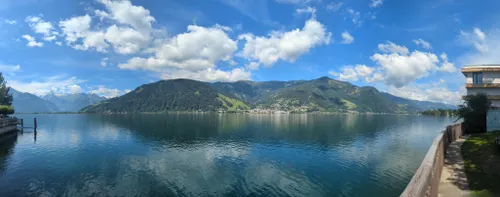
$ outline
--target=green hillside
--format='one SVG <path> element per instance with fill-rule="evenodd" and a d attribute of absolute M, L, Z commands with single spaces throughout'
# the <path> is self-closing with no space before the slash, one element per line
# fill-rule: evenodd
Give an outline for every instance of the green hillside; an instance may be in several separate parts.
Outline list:
<path fill-rule="evenodd" d="M 225 82 L 209 83 L 185 79 L 165 80 L 140 86 L 133 91 L 122 96 L 104 101 L 82 109 L 83 112 L 92 112 L 103 113 L 107 112 L 118 113 L 158 113 L 170 111 L 217 111 L 222 110 L 231 111 L 255 109 L 278 110 L 293 112 L 347 112 L 351 111 L 379 113 L 413 113 L 427 110 L 434 106 L 446 109 L 446 104 L 417 101 L 401 98 L 379 91 L 373 87 L 359 87 L 347 82 L 340 81 L 325 77 L 312 80 L 282 81 L 255 82 L 251 81 Z"/>
<path fill-rule="evenodd" d="M 143 85 L 128 93 L 122 96 L 105 101 L 82 109 L 83 112 L 91 112 L 104 113 L 108 112 L 119 113 L 158 113 L 170 111 L 209 111 L 226 110 L 249 109 L 249 106 L 242 102 L 235 99 L 232 99 L 219 93 L 207 83 L 192 80 L 182 79 L 164 80 L 149 84 Z"/>

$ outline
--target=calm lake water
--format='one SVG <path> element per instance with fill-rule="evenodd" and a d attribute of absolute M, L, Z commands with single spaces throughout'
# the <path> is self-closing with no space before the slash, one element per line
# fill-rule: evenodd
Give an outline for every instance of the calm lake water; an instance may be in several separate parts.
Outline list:
<path fill-rule="evenodd" d="M 36 138 L 31 128 L 17 135 L 0 138 L 0 196 L 10 197 L 21 196 L 215 196 L 379 196 L 398 196 L 404 189 L 418 167 L 432 141 L 445 126 L 452 123 L 455 119 L 434 117 L 383 115 L 209 115 L 184 114 L 175 115 L 18 115 L 25 119 L 25 126 L 32 126 L 33 116 L 39 121 Z"/>

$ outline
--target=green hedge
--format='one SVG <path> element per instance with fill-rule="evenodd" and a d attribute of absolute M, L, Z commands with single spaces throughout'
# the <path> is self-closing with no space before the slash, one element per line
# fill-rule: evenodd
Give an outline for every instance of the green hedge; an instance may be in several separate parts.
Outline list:
<path fill-rule="evenodd" d="M 14 114 L 15 111 L 13 107 L 12 106 L 0 105 L 0 114 L 6 115 L 13 114 Z"/>

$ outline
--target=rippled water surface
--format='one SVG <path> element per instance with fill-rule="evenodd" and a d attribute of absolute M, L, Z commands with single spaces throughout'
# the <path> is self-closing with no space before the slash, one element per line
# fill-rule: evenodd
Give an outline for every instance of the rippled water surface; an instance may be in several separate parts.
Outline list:
<path fill-rule="evenodd" d="M 39 127 L 36 137 L 31 129 L 25 129 L 21 134 L 0 137 L 0 196 L 203 196 L 388 196 L 398 196 L 420 164 L 435 136 L 448 124 L 452 123 L 454 119 L 416 116 L 369 115 L 209 115 L 183 114 L 179 115 L 118 115 L 114 116 L 92 115 L 36 115 Z M 20 115 L 25 121 L 25 126 L 32 126 L 33 115 Z"/>

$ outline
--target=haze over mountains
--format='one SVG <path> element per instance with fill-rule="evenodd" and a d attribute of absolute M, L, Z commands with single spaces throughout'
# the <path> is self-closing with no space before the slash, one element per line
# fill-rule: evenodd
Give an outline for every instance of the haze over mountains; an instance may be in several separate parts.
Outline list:
<path fill-rule="evenodd" d="M 82 93 L 62 95 L 57 95 L 50 93 L 46 95 L 41 98 L 33 94 L 29 93 L 23 93 L 11 88 L 11 92 L 13 95 L 13 106 L 16 112 L 21 113 L 34 113 L 57 112 L 77 112 L 84 107 L 94 104 L 101 101 L 107 99 L 94 94 L 88 94 Z"/>
<path fill-rule="evenodd" d="M 399 97 L 380 91 L 373 87 L 359 87 L 347 82 L 340 81 L 325 77 L 312 80 L 278 81 L 255 82 L 251 81 L 223 82 L 209 83 L 186 79 L 165 80 L 143 85 L 122 96 L 110 99 L 84 108 L 82 112 L 99 113 L 160 113 L 168 111 L 191 111 L 246 110 L 250 109 L 271 110 L 294 112 L 346 112 L 351 111 L 381 113 L 414 113 L 431 109 L 444 108 L 455 108 L 455 106 L 446 104 L 411 100 Z"/>

